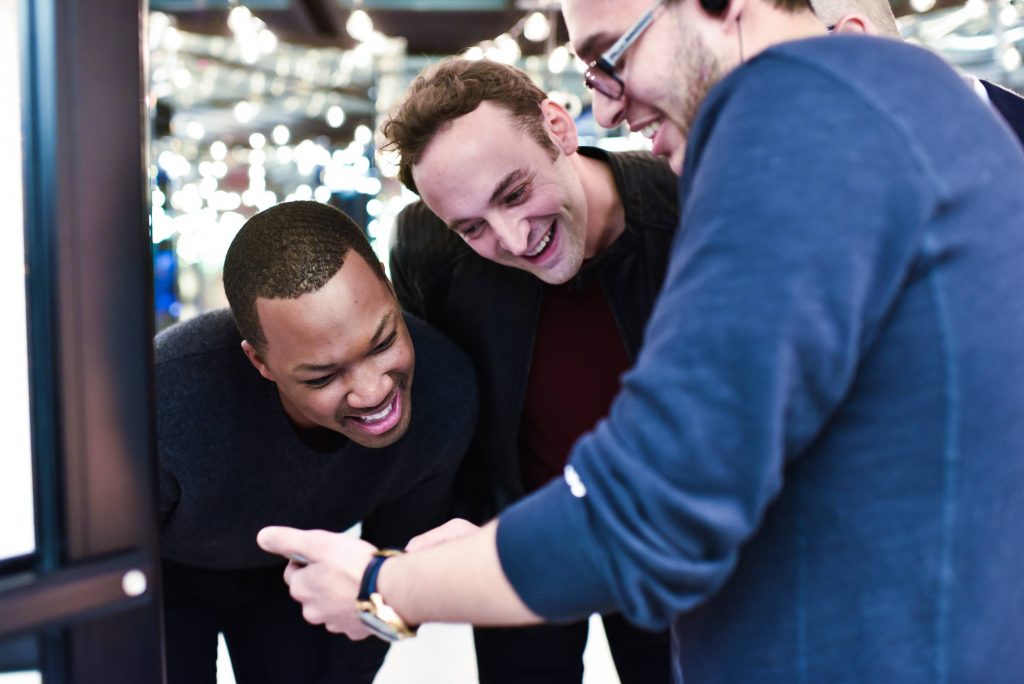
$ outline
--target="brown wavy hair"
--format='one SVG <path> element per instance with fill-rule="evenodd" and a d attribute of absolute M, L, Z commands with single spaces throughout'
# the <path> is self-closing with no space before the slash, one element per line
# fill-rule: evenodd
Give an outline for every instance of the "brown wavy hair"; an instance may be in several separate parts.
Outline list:
<path fill-rule="evenodd" d="M 412 175 L 412 166 L 418 163 L 434 136 L 460 117 L 473 111 L 484 101 L 492 102 L 508 111 L 518 125 L 551 154 L 552 158 L 557 157 L 557 149 L 545 128 L 540 105 L 548 97 L 526 73 L 514 67 L 485 59 L 473 60 L 455 57 L 447 59 L 435 66 L 426 68 L 414 81 L 404 99 L 380 127 L 383 139 L 382 150 L 399 152 L 399 180 L 413 192 L 417 192 Z"/>

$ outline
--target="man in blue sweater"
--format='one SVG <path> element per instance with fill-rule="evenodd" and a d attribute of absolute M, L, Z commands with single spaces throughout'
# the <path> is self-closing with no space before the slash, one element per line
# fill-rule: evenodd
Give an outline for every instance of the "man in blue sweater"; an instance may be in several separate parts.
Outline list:
<path fill-rule="evenodd" d="M 587 60 L 598 122 L 648 128 L 658 149 L 683 171 L 679 189 L 684 230 L 676 234 L 667 276 L 639 356 L 606 420 L 575 445 L 563 477 L 521 501 L 478 532 L 386 562 L 365 542 L 278 528 L 261 531 L 260 542 L 269 551 L 312 553 L 310 568 L 289 567 L 284 576 L 311 621 L 358 637 L 375 612 L 356 602 L 360 577 L 378 604 L 394 609 L 384 622 L 441 620 L 493 624 L 568 620 L 595 610 L 617 609 L 640 626 L 672 625 L 677 680 L 700 682 L 1018 682 L 1024 679 L 1024 545 L 1024 399 L 1024 309 L 1013 305 L 1024 291 L 1024 156 L 1009 130 L 941 59 L 912 45 L 864 36 L 832 36 L 800 0 L 674 0 L 567 0 L 563 6 L 573 46 Z"/>

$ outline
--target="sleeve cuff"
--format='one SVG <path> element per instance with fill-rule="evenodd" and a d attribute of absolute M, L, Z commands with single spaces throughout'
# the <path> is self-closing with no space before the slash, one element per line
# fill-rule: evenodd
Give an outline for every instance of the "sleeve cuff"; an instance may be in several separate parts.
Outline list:
<path fill-rule="evenodd" d="M 504 511 L 498 520 L 497 549 L 503 571 L 522 601 L 534 612 L 548 621 L 558 622 L 582 619 L 595 612 L 614 611 L 613 597 L 606 580 L 607 564 L 590 525 L 586 500 L 573 495 L 563 479 L 558 478 L 546 486 Z"/>

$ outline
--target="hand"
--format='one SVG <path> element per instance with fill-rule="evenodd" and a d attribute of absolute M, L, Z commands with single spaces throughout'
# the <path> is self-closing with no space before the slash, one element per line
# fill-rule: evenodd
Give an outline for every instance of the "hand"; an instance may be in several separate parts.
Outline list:
<path fill-rule="evenodd" d="M 435 528 L 417 536 L 410 540 L 406 547 L 406 551 L 413 551 L 434 546 L 465 536 L 479 529 L 479 527 L 468 521 L 460 518 L 455 518 Z"/>
<path fill-rule="evenodd" d="M 291 559 L 284 573 L 284 580 L 289 586 L 291 597 L 303 605 L 303 617 L 312 624 L 323 624 L 329 632 L 346 634 L 352 640 L 364 639 L 371 634 L 357 616 L 356 602 L 362 575 L 375 550 L 374 546 L 350 535 L 316 530 L 305 531 L 286 527 L 266 527 L 258 533 L 257 542 L 265 551 Z"/>

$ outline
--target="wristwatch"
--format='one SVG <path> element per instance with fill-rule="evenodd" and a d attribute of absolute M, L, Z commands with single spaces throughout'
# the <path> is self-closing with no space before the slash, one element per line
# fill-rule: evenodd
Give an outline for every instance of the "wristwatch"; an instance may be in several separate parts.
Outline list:
<path fill-rule="evenodd" d="M 374 635 L 383 640 L 393 642 L 416 635 L 416 627 L 410 627 L 384 600 L 382 596 L 377 590 L 377 580 L 380 568 L 387 559 L 405 553 L 396 549 L 382 549 L 375 552 L 371 560 L 364 571 L 356 604 L 360 619 Z"/>

